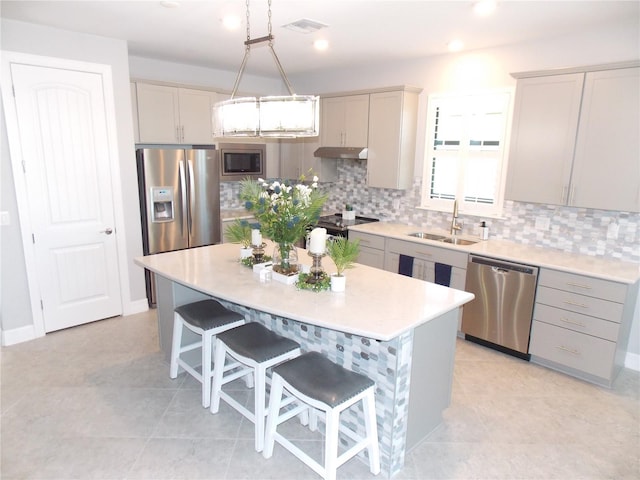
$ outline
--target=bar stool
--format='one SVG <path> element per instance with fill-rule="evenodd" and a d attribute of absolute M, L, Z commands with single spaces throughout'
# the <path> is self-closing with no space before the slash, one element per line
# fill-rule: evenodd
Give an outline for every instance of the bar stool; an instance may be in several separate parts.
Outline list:
<path fill-rule="evenodd" d="M 258 323 L 252 322 L 223 333 L 217 337 L 214 364 L 213 381 L 210 412 L 214 414 L 218 412 L 221 399 L 255 424 L 255 450 L 259 452 L 263 450 L 266 409 L 266 398 L 267 369 L 300 355 L 300 347 L 298 343 L 275 333 Z M 255 406 L 253 413 L 228 394 L 222 390 L 222 386 L 238 378 L 253 374 Z M 225 365 L 227 355 L 232 358 L 232 363 Z"/>
<path fill-rule="evenodd" d="M 202 404 L 206 409 L 210 404 L 211 380 L 213 375 L 212 370 L 212 356 L 214 345 L 213 339 L 217 334 L 244 324 L 245 320 L 241 314 L 231 311 L 215 300 L 209 299 L 177 307 L 174 311 L 173 335 L 170 368 L 170 378 L 176 378 L 180 366 L 202 384 Z M 201 373 L 180 358 L 181 354 L 198 348 L 202 349 L 202 362 Z M 182 334 L 185 327 L 201 337 L 199 341 L 182 346 Z"/>
<path fill-rule="evenodd" d="M 274 368 L 272 375 L 272 384 L 266 428 L 263 455 L 266 459 L 272 457 L 275 440 L 326 480 L 335 480 L 337 468 L 365 448 L 368 452 L 370 470 L 374 475 L 380 473 L 379 447 L 378 443 L 374 393 L 375 383 L 366 376 L 348 370 L 332 362 L 318 352 L 309 352 Z M 310 428 L 314 431 L 317 427 L 317 413 L 314 409 L 324 412 L 326 422 L 324 464 L 320 464 L 282 435 L 277 432 L 277 426 L 310 407 Z M 340 421 L 340 413 L 362 400 L 366 436 L 362 437 Z M 338 456 L 338 439 L 339 431 L 354 440 L 355 444 L 342 454 Z M 294 408 L 288 409 L 281 414 L 283 391 L 302 402 Z"/>

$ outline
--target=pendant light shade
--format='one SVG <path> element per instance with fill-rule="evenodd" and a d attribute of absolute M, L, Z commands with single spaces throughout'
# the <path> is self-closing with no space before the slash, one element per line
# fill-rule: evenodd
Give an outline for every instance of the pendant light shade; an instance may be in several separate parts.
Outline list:
<path fill-rule="evenodd" d="M 217 103 L 214 107 L 213 112 L 214 136 L 231 137 L 235 136 L 244 137 L 312 137 L 318 135 L 319 113 L 319 97 L 307 95 L 295 95 L 273 47 L 273 37 L 271 33 L 271 0 L 269 0 L 269 32 L 267 36 L 253 40 L 250 38 L 249 23 L 249 0 L 247 0 L 247 38 L 245 42 L 245 54 L 232 91 L 231 99 Z M 281 76 L 289 91 L 289 95 L 283 95 L 259 97 L 248 97 L 234 98 L 236 93 L 249 56 L 251 44 L 267 42 Z"/>

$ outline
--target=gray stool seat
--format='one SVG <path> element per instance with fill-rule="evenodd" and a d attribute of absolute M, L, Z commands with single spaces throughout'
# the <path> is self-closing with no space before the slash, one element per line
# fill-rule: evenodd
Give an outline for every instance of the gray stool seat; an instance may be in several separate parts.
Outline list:
<path fill-rule="evenodd" d="M 348 370 L 332 362 L 318 352 L 308 352 L 273 368 L 272 385 L 265 434 L 263 454 L 264 458 L 271 458 L 276 441 L 326 480 L 335 480 L 338 467 L 363 450 L 367 451 L 370 471 L 375 475 L 380 472 L 380 460 L 375 403 L 375 382 L 363 375 Z M 301 448 L 305 441 L 295 445 L 286 435 L 287 429 L 283 429 L 285 433 L 278 432 L 277 427 L 297 415 L 301 415 L 303 423 L 307 420 L 311 431 L 317 430 L 317 419 L 319 414 L 324 414 L 325 426 L 323 463 L 318 462 Z M 361 402 L 364 432 L 357 421 L 341 421 L 340 417 L 341 413 Z M 339 443 L 346 441 L 340 453 Z"/>
<path fill-rule="evenodd" d="M 208 330 L 219 327 L 226 324 L 245 319 L 241 314 L 228 309 L 218 302 L 212 299 L 208 299 L 176 307 L 175 311 L 188 323 L 203 330 Z"/>
<path fill-rule="evenodd" d="M 267 371 L 277 365 L 300 355 L 300 345 L 296 342 L 271 331 L 260 323 L 251 322 L 217 335 L 210 409 L 211 413 L 218 413 L 221 399 L 249 420 L 254 423 L 254 442 L 255 450 L 259 452 L 263 450 L 266 411 Z M 254 407 L 253 412 L 235 399 L 230 393 L 223 390 L 224 385 L 242 377 L 254 385 Z"/>
<path fill-rule="evenodd" d="M 287 383 L 304 395 L 317 400 L 333 408 L 373 386 L 374 382 L 368 377 L 346 369 L 332 362 L 318 352 L 309 352 L 274 368 L 274 372 L 278 373 Z"/>
<path fill-rule="evenodd" d="M 222 333 L 218 337 L 227 347 L 240 356 L 251 359 L 257 363 L 262 363 L 299 348 L 299 344 L 292 340 L 281 336 L 275 333 L 258 323 L 252 322 L 235 329 Z"/>
<path fill-rule="evenodd" d="M 170 378 L 176 378 L 180 367 L 192 376 L 202 384 L 202 404 L 205 408 L 210 406 L 211 382 L 213 376 L 212 363 L 215 337 L 222 332 L 244 324 L 244 316 L 226 308 L 220 303 L 213 299 L 206 299 L 174 308 L 174 317 L 172 345 L 170 367 Z M 200 371 L 197 370 L 198 365 L 191 364 L 180 355 L 201 348 Z M 183 345 L 183 329 L 189 330 L 199 337 L 197 341 Z"/>

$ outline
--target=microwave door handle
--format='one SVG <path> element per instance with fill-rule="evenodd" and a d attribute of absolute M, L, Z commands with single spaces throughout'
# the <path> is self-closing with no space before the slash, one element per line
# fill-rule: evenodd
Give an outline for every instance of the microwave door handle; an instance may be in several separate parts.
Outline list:
<path fill-rule="evenodd" d="M 188 216 L 189 236 L 192 237 L 193 235 L 193 220 L 192 216 L 194 211 L 195 205 L 195 198 L 196 194 L 195 189 L 194 173 L 193 164 L 192 160 L 188 160 L 189 187 L 189 193 L 190 191 L 189 200 Z"/>
<path fill-rule="evenodd" d="M 186 183 L 184 167 L 184 162 L 180 160 L 179 165 L 179 172 L 180 188 L 182 217 L 181 226 L 181 236 L 184 237 L 186 228 L 187 214 L 187 198 Z"/>

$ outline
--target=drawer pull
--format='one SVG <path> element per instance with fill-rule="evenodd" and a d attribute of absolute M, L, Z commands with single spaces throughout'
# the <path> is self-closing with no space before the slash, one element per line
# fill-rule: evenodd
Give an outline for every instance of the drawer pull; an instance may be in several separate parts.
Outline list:
<path fill-rule="evenodd" d="M 567 285 L 574 287 L 590 290 L 592 287 L 589 285 L 582 284 L 571 282 L 566 282 Z"/>
<path fill-rule="evenodd" d="M 582 327 L 586 327 L 586 325 L 584 323 L 566 318 L 565 317 L 561 317 L 560 320 L 563 322 L 574 325 Z"/>
<path fill-rule="evenodd" d="M 578 350 L 563 346 L 564 345 L 559 345 L 561 346 L 556 346 L 556 348 L 567 352 L 574 355 L 580 355 L 580 353 Z"/>
<path fill-rule="evenodd" d="M 415 250 L 415 254 L 418 255 L 429 257 L 432 257 L 432 255 L 433 254 L 424 252 L 416 251 Z"/>
<path fill-rule="evenodd" d="M 361 244 L 369 244 L 372 243 L 368 240 L 361 238 L 359 240 Z"/>
<path fill-rule="evenodd" d="M 588 305 L 582 304 L 583 303 L 578 303 L 566 300 L 565 299 L 564 303 L 570 305 L 582 308 L 589 308 Z"/>

